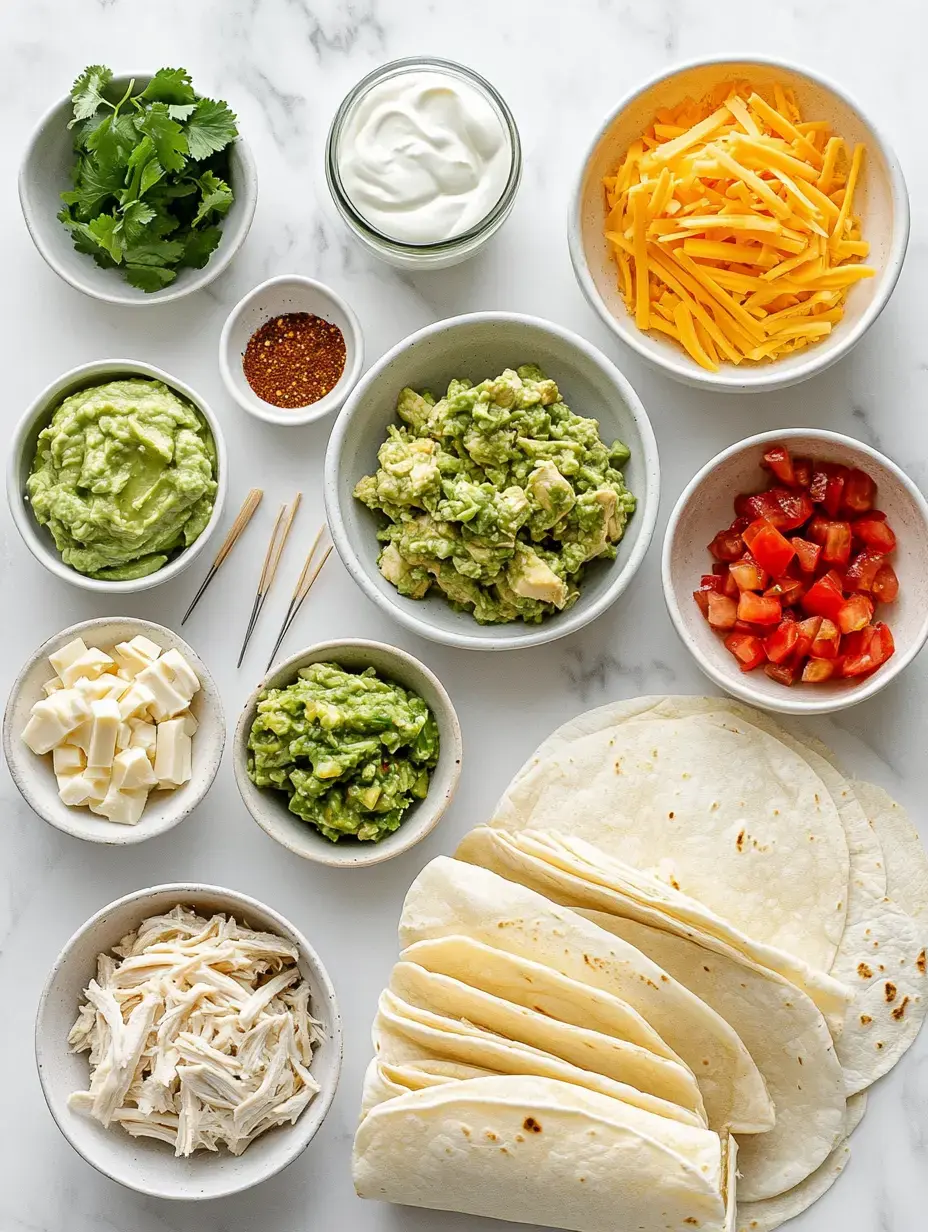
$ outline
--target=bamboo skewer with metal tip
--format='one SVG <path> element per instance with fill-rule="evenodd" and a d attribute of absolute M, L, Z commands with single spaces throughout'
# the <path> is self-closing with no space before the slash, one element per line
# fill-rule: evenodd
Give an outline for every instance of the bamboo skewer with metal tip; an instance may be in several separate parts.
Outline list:
<path fill-rule="evenodd" d="M 333 549 L 333 545 L 329 544 L 324 551 L 321 558 L 311 574 L 309 572 L 318 547 L 327 528 L 324 523 L 316 536 L 294 589 L 284 620 L 265 670 L 269 671 L 280 647 L 309 592 Z"/>
<path fill-rule="evenodd" d="M 298 492 L 291 506 L 282 505 L 275 524 L 265 557 L 254 602 L 236 666 L 240 667 L 255 627 L 274 580 L 280 560 L 303 495 Z"/>
<path fill-rule="evenodd" d="M 180 623 L 183 625 L 192 613 L 210 583 L 244 531 L 263 498 L 263 490 L 253 487 L 246 497 L 244 502 L 202 583 L 193 598 Z"/>

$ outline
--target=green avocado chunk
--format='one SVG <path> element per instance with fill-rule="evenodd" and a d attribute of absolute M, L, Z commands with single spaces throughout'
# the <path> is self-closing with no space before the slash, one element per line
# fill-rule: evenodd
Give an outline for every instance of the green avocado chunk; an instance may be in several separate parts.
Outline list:
<path fill-rule="evenodd" d="M 217 459 L 214 439 L 202 415 L 160 381 L 140 377 L 113 381 L 84 389 L 63 400 L 40 435 L 26 489 L 36 520 L 49 529 L 64 562 L 88 577 L 106 580 L 125 580 L 143 577 L 161 568 L 170 558 L 194 542 L 209 522 L 217 489 Z"/>
<path fill-rule="evenodd" d="M 421 697 L 397 684 L 380 678 L 372 667 L 355 674 L 334 663 L 317 663 L 301 670 L 297 680 L 285 688 L 268 690 L 261 697 L 248 739 L 248 775 L 257 786 L 276 788 L 289 794 L 289 810 L 314 826 L 333 843 L 346 837 L 375 842 L 398 828 L 411 804 L 426 796 L 432 772 L 439 758 L 439 731 L 433 714 Z"/>
<path fill-rule="evenodd" d="M 354 496 L 382 516 L 378 537 L 384 545 L 377 562 L 382 574 L 402 595 L 419 600 L 435 588 L 457 609 L 469 611 L 479 623 L 540 622 L 547 616 L 569 608 L 578 598 L 587 562 L 613 559 L 636 501 L 624 482 L 622 468 L 631 454 L 621 442 L 604 443 L 596 420 L 575 415 L 561 399 L 557 385 L 532 364 L 473 385 L 467 380 L 452 380 L 443 399 L 405 387 L 399 394 L 396 410 L 403 425 L 391 425 L 378 454 L 379 470 L 357 482 Z"/>

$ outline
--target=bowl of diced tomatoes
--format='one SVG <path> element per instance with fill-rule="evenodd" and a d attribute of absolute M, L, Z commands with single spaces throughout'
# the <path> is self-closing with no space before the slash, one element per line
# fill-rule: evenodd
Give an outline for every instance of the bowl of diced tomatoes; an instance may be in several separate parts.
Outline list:
<path fill-rule="evenodd" d="M 815 429 L 791 429 L 752 436 L 717 455 L 690 481 L 671 514 L 664 541 L 662 569 L 665 598 L 675 628 L 705 674 L 723 689 L 750 703 L 782 713 L 807 714 L 834 712 L 875 695 L 911 662 L 928 639 L 928 504 L 916 485 L 895 463 L 866 444 L 837 433 Z"/>

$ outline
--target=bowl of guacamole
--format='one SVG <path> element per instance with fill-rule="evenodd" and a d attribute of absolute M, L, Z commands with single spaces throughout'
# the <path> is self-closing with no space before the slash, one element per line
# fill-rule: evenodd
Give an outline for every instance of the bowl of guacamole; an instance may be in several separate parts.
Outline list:
<path fill-rule="evenodd" d="M 247 809 L 266 832 L 296 854 L 323 864 L 349 867 L 380 862 L 408 849 L 426 835 L 440 820 L 456 788 L 461 766 L 461 731 L 450 697 L 432 672 L 408 653 L 375 641 L 327 642 L 294 655 L 266 678 L 248 700 L 237 725 L 233 753 L 235 778 Z"/>
<path fill-rule="evenodd" d="M 572 633 L 600 615 L 625 590 L 641 563 L 653 532 L 659 496 L 657 448 L 646 412 L 628 382 L 606 357 L 580 337 L 543 319 L 504 313 L 477 313 L 437 323 L 405 339 L 364 376 L 337 419 L 326 456 L 326 508 L 335 546 L 349 571 L 369 597 L 417 633 L 462 648 L 494 650 L 534 646 Z"/>
<path fill-rule="evenodd" d="M 56 575 L 85 588 L 110 592 L 138 591 L 164 582 L 188 566 L 205 545 L 221 514 L 226 482 L 225 450 L 217 421 L 208 406 L 190 388 L 148 364 L 105 361 L 73 370 L 48 387 L 31 406 L 16 431 L 9 461 L 8 494 L 15 523 L 32 553 Z"/>

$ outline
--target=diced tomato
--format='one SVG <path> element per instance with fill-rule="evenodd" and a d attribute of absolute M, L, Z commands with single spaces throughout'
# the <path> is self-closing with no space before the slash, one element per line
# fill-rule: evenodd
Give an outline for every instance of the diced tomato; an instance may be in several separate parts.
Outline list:
<path fill-rule="evenodd" d="M 899 582 L 894 570 L 890 564 L 884 562 L 880 567 L 875 577 L 871 589 L 873 595 L 877 602 L 888 603 L 893 602 L 897 597 L 899 589 Z"/>
<path fill-rule="evenodd" d="M 813 468 L 809 488 L 809 495 L 811 500 L 817 504 L 823 503 L 826 495 L 829 475 L 821 464 L 813 464 Z"/>
<path fill-rule="evenodd" d="M 796 553 L 797 561 L 801 571 L 810 574 L 815 572 L 821 553 L 821 546 L 800 537 L 791 537 L 790 542 Z"/>
<path fill-rule="evenodd" d="M 728 564 L 723 562 L 717 562 L 712 564 L 711 568 L 712 574 L 718 575 L 723 577 L 727 576 L 728 570 Z"/>
<path fill-rule="evenodd" d="M 710 588 L 701 587 L 692 592 L 693 596 L 703 615 L 708 619 L 708 596 L 710 592 Z"/>
<path fill-rule="evenodd" d="M 873 551 L 887 555 L 896 548 L 896 536 L 885 520 L 874 518 L 870 513 L 857 519 L 851 524 L 854 538 Z"/>
<path fill-rule="evenodd" d="M 745 546 L 741 534 L 731 530 L 724 530 L 719 532 L 708 546 L 710 553 L 720 561 L 730 562 L 738 559 L 744 554 Z"/>
<path fill-rule="evenodd" d="M 870 622 L 873 615 L 874 605 L 866 595 L 858 593 L 848 598 L 838 613 L 838 627 L 843 634 L 848 634 L 866 627 Z"/>
<path fill-rule="evenodd" d="M 793 458 L 794 481 L 796 486 L 808 488 L 811 482 L 812 477 L 813 465 L 811 459 L 803 457 L 801 458 Z"/>
<path fill-rule="evenodd" d="M 777 526 L 781 520 L 786 520 L 783 509 L 777 495 L 778 491 L 784 491 L 784 489 L 772 489 L 762 492 L 746 496 L 741 503 L 741 508 L 736 504 L 736 511 L 754 521 L 760 518 L 765 518 Z"/>
<path fill-rule="evenodd" d="M 762 465 L 773 473 L 780 482 L 792 486 L 795 482 L 795 474 L 793 464 L 788 450 L 785 446 L 778 444 L 773 444 L 763 453 Z"/>
<path fill-rule="evenodd" d="M 845 573 L 845 581 L 849 589 L 868 592 L 872 590 L 877 576 L 884 563 L 884 558 L 881 554 L 865 550 L 856 555 Z"/>
<path fill-rule="evenodd" d="M 795 621 L 783 620 L 773 632 L 764 639 L 764 647 L 767 657 L 771 662 L 780 663 L 785 661 L 793 652 L 799 639 L 799 626 Z"/>
<path fill-rule="evenodd" d="M 714 573 L 702 575 L 700 584 L 700 588 L 706 590 L 713 590 L 719 593 L 724 593 L 724 576 Z"/>
<path fill-rule="evenodd" d="M 768 580 L 766 573 L 748 553 L 741 560 L 733 562 L 729 568 L 730 575 L 734 580 L 739 590 L 763 590 Z"/>
<path fill-rule="evenodd" d="M 797 667 L 784 663 L 779 664 L 771 663 L 767 663 L 764 668 L 765 673 L 772 679 L 787 686 L 791 686 L 795 681 L 797 673 Z"/>
<path fill-rule="evenodd" d="M 824 545 L 827 535 L 827 531 L 830 524 L 830 520 L 820 513 L 816 513 L 809 522 L 804 531 L 804 535 L 807 540 L 819 545 Z"/>
<path fill-rule="evenodd" d="M 822 658 L 810 658 L 804 665 L 801 678 L 804 683 L 823 683 L 832 677 L 835 671 L 835 661 Z"/>
<path fill-rule="evenodd" d="M 707 592 L 708 610 L 707 618 L 710 625 L 714 628 L 725 630 L 732 629 L 738 616 L 738 606 L 733 598 L 712 591 Z"/>
<path fill-rule="evenodd" d="M 837 518 L 840 509 L 842 504 L 844 491 L 848 474 L 847 468 L 840 466 L 829 467 L 828 479 L 824 497 L 822 503 L 826 513 L 832 518 Z"/>
<path fill-rule="evenodd" d="M 794 491 L 781 487 L 771 488 L 768 495 L 775 496 L 781 508 L 781 516 L 769 519 L 782 531 L 795 530 L 802 526 L 814 514 L 814 507 L 811 501 L 804 492 Z"/>
<path fill-rule="evenodd" d="M 800 661 L 808 655 L 823 623 L 823 618 L 819 616 L 810 616 L 798 623 L 798 639 L 794 649 L 795 661 Z"/>
<path fill-rule="evenodd" d="M 770 574 L 776 577 L 782 576 L 796 552 L 786 538 L 768 520 L 760 518 L 745 529 L 743 538 L 756 562 Z"/>
<path fill-rule="evenodd" d="M 739 662 L 739 666 L 743 672 L 751 671 L 764 662 L 766 657 L 761 639 L 753 634 L 735 631 L 729 634 L 725 639 L 724 644 Z"/>
<path fill-rule="evenodd" d="M 779 623 L 782 617 L 782 605 L 779 598 L 759 595 L 751 591 L 743 591 L 738 601 L 737 612 L 737 618 L 754 624 L 767 625 Z"/>
<path fill-rule="evenodd" d="M 833 621 L 837 621 L 837 615 L 844 602 L 844 596 L 838 575 L 834 571 L 830 571 L 817 580 L 802 598 L 802 607 L 811 615 L 820 615 Z"/>
<path fill-rule="evenodd" d="M 785 608 L 798 603 L 807 588 L 807 584 L 799 579 L 786 576 L 778 579 L 763 591 L 766 596 L 778 596 Z"/>
<path fill-rule="evenodd" d="M 837 657 L 840 648 L 841 640 L 840 630 L 836 623 L 829 619 L 823 618 L 818 632 L 813 640 L 810 650 L 812 657 L 833 659 Z"/>
<path fill-rule="evenodd" d="M 853 513 L 864 513 L 872 508 L 876 493 L 876 485 L 872 478 L 860 469 L 855 468 L 850 470 L 844 486 L 843 497 L 843 508 Z"/>
<path fill-rule="evenodd" d="M 851 527 L 849 522 L 839 521 L 833 521 L 826 524 L 824 542 L 822 546 L 822 560 L 831 564 L 845 565 L 850 558 L 851 544 Z"/>
<path fill-rule="evenodd" d="M 888 660 L 896 650 L 890 629 L 884 624 L 878 622 L 848 636 L 848 648 L 841 667 L 841 672 L 844 677 L 851 678 L 862 676 L 871 672 Z"/>

